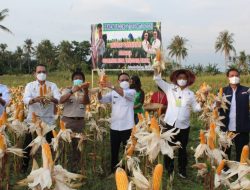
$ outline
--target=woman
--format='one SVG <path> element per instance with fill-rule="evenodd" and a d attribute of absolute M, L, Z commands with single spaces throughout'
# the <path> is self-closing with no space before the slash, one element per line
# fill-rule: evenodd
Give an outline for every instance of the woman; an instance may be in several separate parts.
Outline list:
<path fill-rule="evenodd" d="M 71 130 L 76 133 L 80 133 L 82 132 L 85 125 L 84 118 L 86 107 L 86 105 L 90 103 L 88 92 L 89 83 L 84 83 L 85 79 L 85 77 L 83 73 L 78 69 L 73 73 L 71 78 L 73 83 L 71 87 L 65 88 L 62 93 L 62 95 L 60 99 L 60 103 L 63 104 L 64 108 L 63 106 L 62 120 L 65 124 L 66 129 L 71 129 Z M 76 172 L 79 164 L 80 152 L 77 148 L 77 143 L 78 143 L 76 139 L 72 139 L 72 143 L 73 151 L 71 155 L 72 155 L 72 171 Z"/>
<path fill-rule="evenodd" d="M 135 124 L 137 124 L 139 120 L 138 117 L 138 113 L 144 113 L 143 106 L 145 96 L 144 92 L 141 88 L 141 82 L 139 77 L 135 75 L 131 77 L 131 83 L 130 87 L 131 89 L 135 89 L 136 91 L 134 103 L 134 118 Z"/>
<path fill-rule="evenodd" d="M 84 83 L 85 79 L 84 75 L 80 70 L 76 70 L 72 75 L 71 80 L 72 78 L 73 85 L 63 90 L 62 95 L 60 99 L 60 103 L 64 105 L 62 116 L 62 121 L 64 121 L 65 125 L 65 127 L 70 129 L 74 132 L 78 133 L 82 132 L 82 131 L 84 127 L 84 120 L 85 110 L 86 110 L 85 106 L 90 103 L 89 97 L 88 94 L 88 89 L 89 85 L 88 83 Z"/>
<path fill-rule="evenodd" d="M 149 38 L 149 34 L 146 30 L 143 34 L 142 38 L 143 42 L 142 40 L 142 46 L 145 52 L 148 53 L 149 47 L 150 47 Z"/>

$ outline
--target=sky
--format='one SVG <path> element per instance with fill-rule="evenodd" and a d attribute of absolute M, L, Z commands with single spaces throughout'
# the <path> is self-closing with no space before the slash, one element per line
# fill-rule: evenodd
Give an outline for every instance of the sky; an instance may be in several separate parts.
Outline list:
<path fill-rule="evenodd" d="M 244 51 L 250 55 L 250 11 L 249 0 L 0 0 L 0 9 L 9 8 L 9 16 L 0 24 L 9 28 L 15 35 L 0 31 L 0 43 L 7 43 L 9 51 L 14 51 L 17 46 L 23 46 L 24 42 L 27 38 L 31 38 L 36 46 L 42 40 L 47 39 L 51 40 L 57 46 L 62 40 L 77 41 L 90 40 L 90 24 L 106 22 L 143 22 L 160 21 L 162 25 L 163 48 L 166 49 L 174 36 L 179 35 L 187 39 L 188 56 L 184 62 L 184 65 L 191 65 L 199 63 L 205 65 L 209 63 L 224 64 L 224 56 L 220 53 L 215 53 L 214 45 L 217 37 L 221 31 L 226 30 L 234 34 L 234 46 L 237 53 Z"/>

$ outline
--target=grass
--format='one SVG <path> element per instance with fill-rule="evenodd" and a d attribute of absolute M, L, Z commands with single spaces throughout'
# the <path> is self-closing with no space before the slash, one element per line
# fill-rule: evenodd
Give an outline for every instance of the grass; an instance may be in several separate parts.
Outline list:
<path fill-rule="evenodd" d="M 89 153 L 92 152 L 92 146 L 89 144 L 86 145 L 84 155 L 86 159 L 86 174 L 87 178 L 84 186 L 80 189 L 101 190 L 111 190 L 116 189 L 114 178 L 109 179 L 107 176 L 110 167 L 109 162 L 110 158 L 109 143 L 109 136 L 107 135 L 105 139 L 104 143 L 97 143 L 98 151 L 97 166 L 101 166 L 105 173 L 99 173 L 93 174 L 93 170 L 91 169 L 93 166 L 93 160 L 90 158 Z M 196 177 L 197 171 L 191 168 L 191 166 L 195 161 L 193 155 L 194 153 L 191 147 L 195 148 L 199 142 L 199 133 L 200 129 L 204 129 L 202 122 L 198 120 L 198 114 L 192 114 L 191 119 L 191 127 L 188 148 L 187 148 L 189 157 L 188 158 L 188 179 L 181 179 L 176 173 L 173 189 L 176 190 L 199 190 L 203 189 L 202 180 Z M 202 75 L 197 77 L 195 84 L 190 88 L 195 92 L 204 81 L 209 84 L 213 88 L 215 93 L 220 87 L 227 85 L 227 80 L 225 75 L 216 75 L 214 76 Z M 10 87 L 22 85 L 23 86 L 35 78 L 31 75 L 4 75 L 0 77 L 0 83 L 5 84 Z M 59 88 L 65 87 L 71 85 L 70 73 L 66 72 L 58 72 L 56 73 L 49 73 L 48 80 L 55 82 Z M 131 74 L 137 74 L 141 75 L 142 86 L 145 92 L 153 91 L 157 88 L 152 79 L 152 74 L 146 74 L 142 75 L 140 73 L 134 72 Z M 11 177 L 11 183 L 14 188 L 16 181 L 24 178 L 26 176 L 23 174 L 18 174 L 15 176 L 12 172 Z M 250 85 L 250 76 L 241 76 L 241 84 L 248 86 Z M 115 83 L 117 79 L 116 80 L 116 75 L 109 74 L 109 80 Z M 164 171 L 164 176 L 163 189 L 166 190 L 166 174 Z M 86 81 L 91 81 L 91 75 L 87 73 L 86 77 Z M 98 82 L 96 74 L 93 80 Z M 168 81 L 168 75 L 163 77 Z M 97 86 L 97 83 L 95 82 L 93 86 Z M 26 188 L 17 188 L 20 189 L 28 189 Z"/>

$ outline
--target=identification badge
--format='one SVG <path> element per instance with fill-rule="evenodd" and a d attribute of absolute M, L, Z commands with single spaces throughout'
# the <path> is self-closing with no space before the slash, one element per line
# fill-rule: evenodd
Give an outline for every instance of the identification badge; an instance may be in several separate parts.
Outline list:
<path fill-rule="evenodd" d="M 83 104 L 79 104 L 79 108 L 82 109 L 84 109 L 84 105 Z"/>
<path fill-rule="evenodd" d="M 181 99 L 176 99 L 176 107 L 181 107 Z"/>

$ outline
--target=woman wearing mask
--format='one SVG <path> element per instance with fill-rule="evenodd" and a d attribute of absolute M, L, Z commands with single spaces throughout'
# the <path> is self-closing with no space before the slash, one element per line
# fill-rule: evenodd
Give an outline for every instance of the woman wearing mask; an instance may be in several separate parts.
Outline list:
<path fill-rule="evenodd" d="M 82 132 L 84 125 L 84 118 L 86 107 L 86 105 L 90 103 L 88 92 L 89 83 L 84 83 L 85 81 L 85 77 L 83 73 L 79 70 L 76 70 L 72 75 L 71 80 L 72 78 L 72 86 L 64 89 L 62 93 L 62 95 L 60 99 L 60 103 L 63 104 L 63 108 L 62 119 L 65 123 L 65 127 L 70 129 L 74 132 L 78 133 Z"/>
<path fill-rule="evenodd" d="M 164 91 L 168 98 L 168 108 L 165 115 L 164 120 L 166 124 L 166 131 L 173 128 L 177 128 L 175 129 L 181 131 L 175 136 L 174 141 L 178 141 L 181 143 L 181 147 L 179 148 L 178 157 L 178 162 L 179 174 L 181 178 L 186 178 L 187 154 L 186 149 L 188 142 L 189 132 L 190 126 L 190 117 L 191 109 L 196 112 L 201 110 L 201 106 L 196 102 L 194 94 L 188 87 L 194 83 L 195 79 L 195 75 L 191 71 L 183 69 L 181 69 L 173 72 L 170 77 L 171 84 L 162 80 L 160 75 L 155 71 L 154 79 L 157 85 Z M 174 159 L 172 159 L 167 156 L 164 157 L 165 166 L 171 176 L 174 169 Z"/>
<path fill-rule="evenodd" d="M 139 77 L 135 75 L 131 77 L 131 82 L 130 87 L 131 89 L 135 89 L 136 91 L 134 103 L 134 118 L 135 124 L 137 124 L 139 120 L 138 117 L 138 113 L 144 113 L 143 107 L 145 95 L 144 91 L 141 88 L 141 82 Z"/>
<path fill-rule="evenodd" d="M 72 86 L 64 89 L 62 93 L 62 95 L 60 99 L 60 103 L 63 104 L 63 109 L 62 118 L 61 120 L 65 123 L 65 127 L 72 130 L 72 131 L 76 133 L 80 133 L 83 132 L 83 129 L 85 125 L 84 119 L 86 107 L 86 105 L 90 103 L 88 92 L 89 83 L 84 83 L 85 81 L 85 77 L 83 73 L 79 70 L 76 70 L 72 75 L 71 80 L 72 78 Z M 80 151 L 76 148 L 78 143 L 76 139 L 72 139 L 72 149 L 73 147 L 72 154 L 72 163 L 71 167 L 73 172 L 77 172 L 77 169 L 79 166 Z"/>

